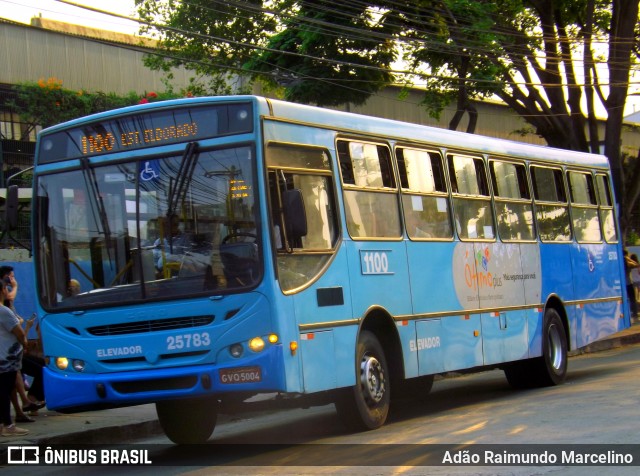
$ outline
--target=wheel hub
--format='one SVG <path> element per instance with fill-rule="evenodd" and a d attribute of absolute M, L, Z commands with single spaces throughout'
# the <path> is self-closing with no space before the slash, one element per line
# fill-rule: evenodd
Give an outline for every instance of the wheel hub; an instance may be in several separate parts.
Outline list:
<path fill-rule="evenodd" d="M 381 401 L 385 392 L 385 378 L 384 371 L 381 364 L 375 357 L 365 355 L 361 363 L 361 388 L 362 386 L 364 396 L 367 401 L 375 404 Z"/>
<path fill-rule="evenodd" d="M 548 350 L 549 354 L 549 358 L 551 365 L 555 370 L 559 370 L 563 364 L 563 356 L 561 351 L 562 345 L 561 338 L 558 330 L 556 326 L 550 326 L 548 335 L 549 343 Z"/>

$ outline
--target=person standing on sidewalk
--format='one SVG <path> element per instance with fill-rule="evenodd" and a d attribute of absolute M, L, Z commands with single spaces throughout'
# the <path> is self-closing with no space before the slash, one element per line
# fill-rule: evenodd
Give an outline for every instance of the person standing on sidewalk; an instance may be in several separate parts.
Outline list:
<path fill-rule="evenodd" d="M 0 426 L 0 435 L 5 436 L 19 436 L 29 434 L 28 430 L 16 427 L 11 418 L 11 395 L 15 387 L 17 373 L 21 367 L 23 349 L 27 344 L 27 337 L 16 314 L 4 305 L 0 305 Z M 4 282 L 0 281 L 0 297 L 3 302 L 7 299 L 8 289 Z"/>
<path fill-rule="evenodd" d="M 633 259 L 626 248 L 623 250 L 626 278 L 626 286 L 628 298 L 630 305 L 631 318 L 635 320 L 638 316 L 638 304 L 636 298 L 635 287 L 633 281 L 632 275 L 632 271 L 640 267 L 640 263 Z"/>

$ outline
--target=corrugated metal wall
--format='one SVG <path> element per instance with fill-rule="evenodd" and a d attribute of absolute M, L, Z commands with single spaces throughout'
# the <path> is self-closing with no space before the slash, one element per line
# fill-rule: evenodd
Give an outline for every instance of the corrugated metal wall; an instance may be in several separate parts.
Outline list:
<path fill-rule="evenodd" d="M 161 73 L 152 71 L 142 65 L 144 53 L 126 45 L 116 46 L 95 40 L 72 36 L 25 25 L 0 22 L 0 83 L 14 84 L 26 81 L 36 81 L 41 78 L 55 77 L 63 81 L 63 87 L 69 89 L 81 89 L 126 94 L 132 91 L 139 92 L 165 90 Z M 174 71 L 176 89 L 188 85 L 189 74 L 183 68 Z"/>

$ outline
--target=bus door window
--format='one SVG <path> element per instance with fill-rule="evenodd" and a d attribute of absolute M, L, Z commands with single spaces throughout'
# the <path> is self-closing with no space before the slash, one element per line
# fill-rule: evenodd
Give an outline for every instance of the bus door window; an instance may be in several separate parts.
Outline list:
<path fill-rule="evenodd" d="M 608 177 L 604 174 L 596 174 L 596 187 L 598 198 L 598 202 L 600 213 L 600 220 L 605 238 L 608 243 L 617 243 L 617 235 L 613 205 Z"/>
<path fill-rule="evenodd" d="M 573 171 L 568 171 L 567 176 L 571 194 L 571 209 L 573 226 L 577 241 L 582 243 L 589 242 L 600 242 L 602 238 L 596 194 L 593 177 L 590 173 Z"/>
<path fill-rule="evenodd" d="M 562 171 L 559 169 L 540 166 L 531 166 L 530 169 L 535 201 L 536 220 L 539 236 L 542 241 L 571 241 L 572 238 L 566 191 L 564 183 Z"/>
<path fill-rule="evenodd" d="M 396 153 L 401 187 L 403 191 L 402 198 L 405 223 L 407 234 L 411 239 L 445 239 L 450 240 L 453 236 L 443 163 L 441 155 L 437 152 L 406 148 L 397 148 Z"/>
<path fill-rule="evenodd" d="M 490 169 L 495 198 L 496 216 L 500 238 L 504 241 L 530 241 L 535 240 L 535 233 L 532 200 L 529 188 L 524 164 L 491 160 Z"/>
<path fill-rule="evenodd" d="M 355 238 L 398 238 L 402 235 L 398 210 L 397 191 L 392 168 L 390 151 L 388 147 L 384 145 L 352 141 L 339 140 L 337 144 L 338 154 L 344 187 L 344 195 L 347 226 L 350 235 Z"/>
<path fill-rule="evenodd" d="M 452 186 L 455 224 L 458 234 L 462 240 L 473 239 L 493 240 L 495 237 L 493 213 L 486 174 L 483 159 L 455 154 L 448 154 L 449 175 Z"/>
<path fill-rule="evenodd" d="M 324 149 L 289 145 L 270 144 L 267 150 L 267 155 L 272 233 L 272 238 L 277 254 L 278 275 L 282 289 L 288 291 L 304 285 L 316 276 L 330 257 L 337 242 L 338 234 L 337 218 L 333 180 L 328 153 Z M 285 193 L 292 190 L 297 190 L 302 198 L 306 223 L 306 233 L 294 235 L 287 220 Z"/>

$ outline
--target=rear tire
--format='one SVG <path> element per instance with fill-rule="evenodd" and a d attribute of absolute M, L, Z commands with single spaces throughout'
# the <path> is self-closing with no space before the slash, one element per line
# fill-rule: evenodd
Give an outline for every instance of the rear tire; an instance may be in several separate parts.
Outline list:
<path fill-rule="evenodd" d="M 355 431 L 370 430 L 378 428 L 384 424 L 388 416 L 390 404 L 390 383 L 387 362 L 383 349 L 375 335 L 368 331 L 363 331 L 358 338 L 356 353 L 356 375 L 357 381 L 355 385 L 340 392 L 335 402 L 336 409 L 340 418 L 350 430 Z"/>
<path fill-rule="evenodd" d="M 196 444 L 206 442 L 213 432 L 217 421 L 217 401 L 210 398 L 173 400 L 157 402 L 156 409 L 160 424 L 166 436 L 173 442 L 177 444 Z"/>
<path fill-rule="evenodd" d="M 511 363 L 504 369 L 505 375 L 510 385 L 514 388 L 522 388 L 541 387 L 559 385 L 566 379 L 568 358 L 567 353 L 568 344 L 565 329 L 559 313 L 554 308 L 550 308 L 545 312 L 542 339 L 542 357 Z"/>
<path fill-rule="evenodd" d="M 566 378 L 568 361 L 567 350 L 567 339 L 565 329 L 561 318 L 558 312 L 554 309 L 550 308 L 545 313 L 545 325 L 543 329 L 542 357 L 536 359 L 537 374 L 539 379 L 540 386 L 549 386 L 562 384 Z"/>

